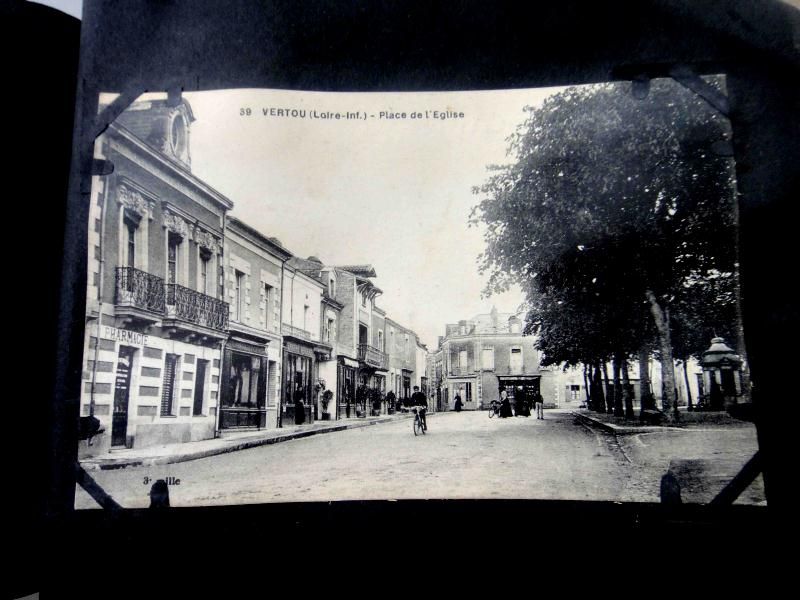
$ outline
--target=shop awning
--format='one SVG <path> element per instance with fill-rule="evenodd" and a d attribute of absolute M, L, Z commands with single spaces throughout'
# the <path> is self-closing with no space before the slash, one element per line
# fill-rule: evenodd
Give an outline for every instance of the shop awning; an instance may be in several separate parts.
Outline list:
<path fill-rule="evenodd" d="M 315 356 L 312 348 L 308 346 L 302 345 L 294 342 L 286 341 L 285 344 L 285 349 L 287 352 L 310 358 L 315 358 Z"/>
<path fill-rule="evenodd" d="M 340 356 L 339 358 L 343 365 L 353 368 L 359 368 L 359 362 L 356 360 L 351 359 L 346 357 Z"/>
<path fill-rule="evenodd" d="M 228 350 L 247 353 L 260 356 L 267 356 L 265 344 L 254 343 L 248 340 L 244 340 L 232 338 L 228 340 L 227 347 Z"/>

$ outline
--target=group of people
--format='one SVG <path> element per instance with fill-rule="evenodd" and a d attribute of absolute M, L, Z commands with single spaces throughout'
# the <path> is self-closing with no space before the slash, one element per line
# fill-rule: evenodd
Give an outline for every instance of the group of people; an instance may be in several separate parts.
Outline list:
<path fill-rule="evenodd" d="M 511 400 L 507 391 L 505 388 L 500 388 L 500 404 L 501 402 L 499 417 L 523 416 L 527 417 L 531 416 L 531 408 L 535 409 L 536 419 L 543 419 L 543 398 L 539 390 L 534 391 L 531 397 L 522 390 L 518 393 L 512 410 Z"/>
<path fill-rule="evenodd" d="M 535 409 L 536 419 L 543 419 L 543 398 L 539 390 L 534 391 L 532 396 L 528 396 L 522 388 L 515 398 L 513 409 L 509 395 L 504 387 L 500 389 L 500 408 L 499 417 L 523 416 L 527 417 L 531 416 L 531 408 Z M 457 392 L 454 398 L 454 408 L 455 412 L 460 412 L 463 408 L 463 401 Z"/>

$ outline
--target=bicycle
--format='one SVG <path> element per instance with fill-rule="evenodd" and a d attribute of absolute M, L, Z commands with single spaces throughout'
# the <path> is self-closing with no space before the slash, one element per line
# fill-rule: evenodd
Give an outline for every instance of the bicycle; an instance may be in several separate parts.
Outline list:
<path fill-rule="evenodd" d="M 489 412 L 489 418 L 493 418 L 495 416 L 499 416 L 501 408 L 501 404 L 498 400 L 493 400 L 490 405 Z"/>
<path fill-rule="evenodd" d="M 420 433 L 424 435 L 426 431 L 426 428 L 422 420 L 421 413 L 421 409 L 415 407 L 413 410 L 415 414 L 413 425 L 413 429 L 415 437 L 420 434 Z"/>

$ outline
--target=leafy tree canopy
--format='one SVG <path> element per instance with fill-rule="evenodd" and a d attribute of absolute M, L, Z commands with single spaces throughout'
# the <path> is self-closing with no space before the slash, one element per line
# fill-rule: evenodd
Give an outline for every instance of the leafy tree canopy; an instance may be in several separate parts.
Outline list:
<path fill-rule="evenodd" d="M 730 315 L 730 279 L 735 269 L 735 226 L 733 165 L 731 159 L 716 156 L 711 144 L 730 138 L 729 122 L 691 92 L 671 80 L 655 80 L 646 99 L 634 98 L 627 82 L 570 88 L 547 99 L 539 109 L 527 109 L 530 115 L 510 139 L 509 155 L 515 159 L 511 165 L 491 167 L 490 178 L 473 192 L 483 197 L 473 209 L 470 222 L 485 224 L 486 250 L 480 259 L 482 270 L 490 273 L 486 292 L 501 291 L 518 282 L 526 293 L 530 307 L 525 331 L 540 333 L 539 344 L 550 362 L 580 362 L 638 349 L 655 335 L 647 310 L 649 291 L 663 309 L 672 307 L 685 335 L 678 335 L 682 357 L 693 354 L 698 343 L 691 335 L 706 328 L 708 319 L 718 328 Z"/>

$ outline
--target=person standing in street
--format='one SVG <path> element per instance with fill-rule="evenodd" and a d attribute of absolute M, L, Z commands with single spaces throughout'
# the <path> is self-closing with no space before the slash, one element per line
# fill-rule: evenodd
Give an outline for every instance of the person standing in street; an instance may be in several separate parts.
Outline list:
<path fill-rule="evenodd" d="M 301 424 L 305 423 L 305 404 L 304 406 L 305 392 L 303 386 L 298 386 L 294 393 L 295 420 L 295 424 Z"/>
<path fill-rule="evenodd" d="M 539 390 L 534 393 L 534 406 L 536 414 L 536 419 L 543 419 L 543 398 Z"/>
<path fill-rule="evenodd" d="M 456 393 L 454 405 L 454 408 L 456 412 L 461 412 L 463 405 L 460 395 Z"/>
<path fill-rule="evenodd" d="M 508 395 L 508 393 L 505 388 L 501 388 L 500 393 L 500 400 L 501 404 L 499 416 L 505 418 L 514 416 L 513 415 L 510 402 Z"/>

